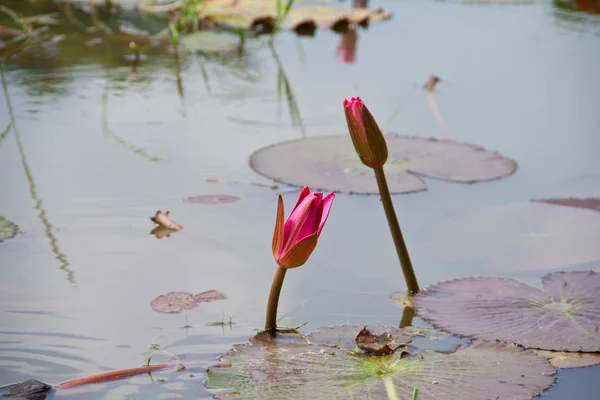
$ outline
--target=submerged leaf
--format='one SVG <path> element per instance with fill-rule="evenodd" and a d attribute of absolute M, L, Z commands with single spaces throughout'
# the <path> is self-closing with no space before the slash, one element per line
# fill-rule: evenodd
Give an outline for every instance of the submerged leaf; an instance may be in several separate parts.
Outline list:
<path fill-rule="evenodd" d="M 219 32 L 203 30 L 204 31 L 198 31 L 181 36 L 181 44 L 190 50 L 196 51 L 200 51 L 204 53 L 216 53 L 223 52 L 235 49 L 240 46 L 240 40 L 238 35 L 234 35 L 226 32 Z"/>
<path fill-rule="evenodd" d="M 548 199 L 531 200 L 534 202 L 544 203 L 558 205 L 588 209 L 600 212 L 600 198 L 550 198 Z"/>
<path fill-rule="evenodd" d="M 472 266 L 490 271 L 512 272 L 538 270 L 553 270 L 600 260 L 600 214 L 583 209 L 550 205 L 532 202 L 519 202 L 482 208 L 461 213 L 427 227 L 417 235 L 416 245 L 436 260 L 455 265 Z"/>
<path fill-rule="evenodd" d="M 189 309 L 196 307 L 200 303 L 209 302 L 215 300 L 225 299 L 225 296 L 221 293 L 214 290 L 211 290 L 195 295 L 185 292 L 172 292 L 159 296 L 150 303 L 151 306 L 155 311 L 167 313 L 174 313 Z"/>
<path fill-rule="evenodd" d="M 412 299 L 415 309 L 419 315 L 441 329 L 457 334 L 476 339 L 512 342 L 528 347 L 548 350 L 600 352 L 600 281 L 600 274 L 592 271 L 553 272 L 543 277 L 543 291 L 512 279 L 483 277 L 458 279 L 438 283 L 419 293 Z"/>
<path fill-rule="evenodd" d="M 13 237 L 18 233 L 19 229 L 17 225 L 8 220 L 1 216 L 0 217 L 0 242 Z"/>
<path fill-rule="evenodd" d="M 218 399 L 220 394 L 236 394 L 238 399 L 315 399 L 386 398 L 385 378 L 391 378 L 400 398 L 405 399 L 411 398 L 414 386 L 420 388 L 420 400 L 478 400 L 488 398 L 491 392 L 497 400 L 526 400 L 538 395 L 554 382 L 554 369 L 546 360 L 529 351 L 503 343 L 481 342 L 461 347 L 451 354 L 446 354 L 425 350 L 413 356 L 406 357 L 398 352 L 382 357 L 354 353 L 337 346 L 310 345 L 303 341 L 284 338 L 268 342 L 253 340 L 243 345 L 236 345 L 232 351 L 222 357 L 223 367 L 210 367 L 207 372 L 207 387 Z"/>
<path fill-rule="evenodd" d="M 548 359 L 555 368 L 572 368 L 585 367 L 600 364 L 600 354 L 596 353 L 567 352 L 563 352 L 542 350 L 534 350 L 538 355 Z"/>
<path fill-rule="evenodd" d="M 185 199 L 184 198 L 184 202 L 202 204 L 224 204 L 236 202 L 240 200 L 240 197 L 231 195 L 200 195 L 198 196 L 192 196 Z"/>
<path fill-rule="evenodd" d="M 372 170 L 361 163 L 348 135 L 319 137 L 284 142 L 260 149 L 250 156 L 250 165 L 257 173 L 281 182 L 297 186 L 309 185 L 315 189 L 367 194 L 379 194 L 379 189 Z M 390 193 L 405 193 L 426 190 L 427 186 L 422 177 L 428 177 L 456 182 L 469 183 L 493 180 L 510 175 L 516 170 L 517 164 L 512 160 L 474 145 L 448 140 L 387 134 L 388 160 L 385 167 Z"/>

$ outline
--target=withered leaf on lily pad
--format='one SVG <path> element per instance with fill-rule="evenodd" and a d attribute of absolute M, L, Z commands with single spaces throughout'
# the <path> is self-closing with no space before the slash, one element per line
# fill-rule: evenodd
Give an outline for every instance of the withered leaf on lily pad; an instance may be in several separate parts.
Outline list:
<path fill-rule="evenodd" d="M 499 400 L 528 400 L 541 393 L 553 383 L 555 370 L 546 359 L 540 357 L 531 351 L 503 343 L 489 342 L 478 342 L 458 348 L 454 353 L 446 354 L 425 350 L 411 356 L 399 351 L 387 356 L 377 356 L 351 352 L 343 348 L 343 344 L 330 343 L 328 347 L 315 341 L 315 335 L 309 335 L 310 345 L 302 339 L 284 337 L 266 342 L 261 340 L 253 339 L 247 344 L 235 345 L 233 350 L 221 358 L 224 367 L 216 366 L 208 369 L 206 386 L 217 397 L 235 393 L 237 398 L 246 400 L 271 399 L 342 399 L 387 398 L 384 380 L 387 376 L 392 379 L 399 397 L 403 399 L 411 398 L 414 386 L 420 388 L 420 400 L 478 400 L 488 398 L 491 392 Z"/>
<path fill-rule="evenodd" d="M 593 352 L 600 352 L 600 274 L 593 271 L 575 271 L 546 274 L 543 279 L 543 291 L 512 279 L 484 277 L 457 279 L 436 284 L 415 295 L 413 302 L 415 309 L 419 315 L 437 327 L 453 333 L 476 339 L 512 342 L 528 347 L 549 350 Z"/>
<path fill-rule="evenodd" d="M 167 313 L 175 313 L 196 307 L 198 304 L 218 300 L 225 299 L 225 296 L 221 293 L 215 290 L 211 290 L 195 295 L 185 292 L 172 292 L 159 296 L 150 303 L 151 306 L 155 311 Z"/>
<path fill-rule="evenodd" d="M 170 211 L 163 212 L 161 211 L 157 211 L 155 216 L 150 218 L 152 221 L 160 226 L 168 229 L 173 231 L 177 231 L 183 228 L 177 224 L 169 217 Z"/>
<path fill-rule="evenodd" d="M 565 352 L 541 350 L 534 350 L 538 355 L 548 359 L 555 368 L 574 368 L 585 367 L 600 364 L 600 353 Z"/>
<path fill-rule="evenodd" d="M 550 199 L 545 199 L 531 200 L 534 202 L 544 203 L 558 205 L 588 209 L 600 212 L 600 198 L 548 198 Z"/>
<path fill-rule="evenodd" d="M 355 340 L 358 347 L 359 348 L 369 353 L 380 355 L 388 355 L 392 353 L 402 345 L 395 342 L 394 338 L 387 332 L 377 335 L 373 333 L 365 326 L 358 334 Z"/>
<path fill-rule="evenodd" d="M 354 350 L 357 346 L 357 340 L 359 335 L 365 330 L 374 335 L 385 335 L 391 339 L 397 346 L 409 344 L 412 339 L 412 335 L 408 333 L 404 330 L 396 327 L 382 326 L 365 326 L 343 325 L 337 325 L 335 326 L 327 326 L 319 327 L 317 331 L 310 334 L 307 337 L 311 343 L 329 344 L 333 344 L 341 346 L 349 350 Z"/>
<path fill-rule="evenodd" d="M 275 181 L 297 186 L 308 185 L 316 189 L 365 194 L 379 194 L 378 186 L 371 169 L 363 165 L 357 156 L 349 135 L 316 137 L 279 143 L 257 150 L 250 158 L 250 166 L 258 173 Z M 423 178 L 427 177 L 462 183 L 482 182 L 501 178 L 513 174 L 518 165 L 512 160 L 478 146 L 454 141 L 392 134 L 387 134 L 388 160 L 384 167 L 391 193 L 405 193 L 426 190 L 427 186 Z"/>

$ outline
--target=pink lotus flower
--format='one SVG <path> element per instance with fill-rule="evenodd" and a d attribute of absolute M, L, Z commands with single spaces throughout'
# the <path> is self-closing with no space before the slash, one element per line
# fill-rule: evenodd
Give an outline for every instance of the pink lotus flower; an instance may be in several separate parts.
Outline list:
<path fill-rule="evenodd" d="M 281 268 L 293 268 L 301 266 L 307 261 L 317 244 L 318 238 L 328 217 L 335 195 L 335 191 L 323 199 L 323 193 L 311 192 L 308 187 L 304 187 L 295 206 L 284 225 L 284 206 L 282 196 L 279 194 L 277 217 L 272 244 L 272 249 L 275 260 Z"/>

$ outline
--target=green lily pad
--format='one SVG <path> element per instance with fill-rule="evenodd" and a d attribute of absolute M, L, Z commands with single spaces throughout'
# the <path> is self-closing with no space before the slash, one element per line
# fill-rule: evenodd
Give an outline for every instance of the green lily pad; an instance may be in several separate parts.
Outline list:
<path fill-rule="evenodd" d="M 245 345 L 236 345 L 232 351 L 222 357 L 223 365 L 209 368 L 207 372 L 207 387 L 217 397 L 235 394 L 237 399 L 292 399 L 296 400 L 313 399 L 386 399 L 386 391 L 383 378 L 390 377 L 400 398 L 406 399 L 411 398 L 414 386 L 420 388 L 420 400 L 471 400 L 488 398 L 492 392 L 495 399 L 526 400 L 540 394 L 553 383 L 555 370 L 548 362 L 531 351 L 503 343 L 489 342 L 479 342 L 458 348 L 455 352 L 448 354 L 425 350 L 413 355 L 397 352 L 387 356 L 375 356 L 351 352 L 336 346 L 311 345 L 299 338 L 281 338 L 267 342 L 255 338 Z"/>
<path fill-rule="evenodd" d="M 378 194 L 379 190 L 372 170 L 361 163 L 348 135 L 319 137 L 283 142 L 256 151 L 250 158 L 250 166 L 259 174 L 290 185 L 299 186 L 309 185 L 315 189 L 366 194 Z M 407 136 L 396 134 L 386 134 L 389 157 L 385 167 L 390 192 L 396 194 L 427 190 L 427 185 L 422 178 L 427 177 L 462 183 L 470 183 L 494 180 L 510 175 L 516 170 L 517 164 L 512 160 L 474 145 L 448 140 Z"/>
<path fill-rule="evenodd" d="M 455 265 L 474 266 L 488 271 L 509 273 L 536 270 L 553 270 L 600 260 L 600 213 L 585 209 L 544 204 L 533 202 L 519 202 L 503 205 L 486 207 L 461 213 L 426 227 L 417 234 L 416 244 L 419 251 L 429 254 L 434 260 Z"/>
<path fill-rule="evenodd" d="M 600 274 L 592 271 L 553 272 L 543 277 L 543 291 L 512 279 L 484 277 L 457 279 L 436 284 L 417 294 L 412 301 L 418 314 L 437 327 L 453 333 L 475 339 L 513 342 L 527 347 L 548 350 L 594 352 L 600 352 Z"/>
<path fill-rule="evenodd" d="M 13 237 L 18 233 L 19 229 L 17 225 L 8 220 L 1 216 L 0 217 L 0 242 Z"/>
<path fill-rule="evenodd" d="M 206 53 L 217 53 L 224 52 L 236 49 L 240 46 L 240 40 L 239 36 L 231 34 L 232 33 L 203 30 L 181 36 L 181 44 L 189 50 L 196 51 L 200 51 Z"/>

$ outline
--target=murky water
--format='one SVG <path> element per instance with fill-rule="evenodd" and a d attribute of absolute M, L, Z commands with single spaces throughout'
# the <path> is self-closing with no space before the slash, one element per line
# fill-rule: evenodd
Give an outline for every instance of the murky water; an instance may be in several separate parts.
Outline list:
<path fill-rule="evenodd" d="M 394 198 L 421 286 L 454 277 L 476 275 L 508 275 L 536 285 L 547 270 L 490 271 L 479 263 L 441 262 L 415 242 L 420 233 L 448 218 L 470 210 L 538 198 L 600 196 L 599 125 L 600 80 L 596 79 L 600 56 L 600 16 L 571 10 L 552 2 L 517 5 L 473 5 L 450 2 L 408 0 L 371 2 L 395 13 L 393 19 L 358 31 L 356 62 L 348 65 L 335 54 L 342 36 L 322 30 L 313 39 L 282 32 L 275 40 L 276 57 L 262 41 L 250 41 L 242 54 L 232 51 L 221 57 L 191 55 L 176 62 L 166 46 L 154 48 L 135 72 L 123 56 L 130 53 L 127 39 L 87 46 L 69 39 L 2 65 L 6 96 L 0 96 L 0 129 L 12 128 L 0 137 L 0 214 L 19 225 L 23 233 L 0 244 L 0 384 L 34 378 L 53 384 L 106 371 L 145 364 L 154 342 L 166 351 L 155 351 L 152 362 L 180 360 L 189 367 L 185 373 L 170 371 L 152 374 L 158 385 L 145 376 L 56 393 L 56 398 L 99 399 L 206 398 L 202 372 L 235 343 L 245 342 L 261 326 L 274 267 L 270 245 L 276 206 L 276 190 L 243 184 L 213 183 L 206 180 L 268 182 L 249 169 L 248 156 L 262 146 L 304 136 L 347 133 L 341 103 L 346 96 L 361 95 L 386 130 L 424 136 L 446 137 L 482 145 L 517 160 L 520 168 L 513 177 L 469 186 L 429 180 L 429 191 Z M 280 305 L 284 325 L 296 326 L 308 321 L 307 332 L 322 324 L 398 324 L 402 310 L 386 296 L 405 287 L 378 197 L 341 195 L 337 199 L 318 247 L 307 265 L 288 274 Z M 599 366 L 558 372 L 558 384 L 547 392 L 544 399 L 597 399 Z M 149 309 L 150 300 L 169 291 L 199 292 L 218 289 L 229 297 L 181 314 L 160 314 Z M 185 230 L 160 240 L 149 234 L 153 226 L 149 219 L 159 209 L 168 211 Z M 182 202 L 185 197 L 206 194 L 232 194 L 242 199 L 234 204 L 206 205 Z M 433 98 L 426 96 L 421 87 L 431 72 L 443 78 Z M 278 96 L 278 78 L 283 73 L 295 97 L 292 105 Z M 219 320 L 232 314 L 234 326 L 206 326 L 206 322 Z M 599 261 L 564 268 L 600 268 Z M 287 204 L 295 201 L 296 192 L 284 194 Z M 465 252 L 478 247 L 478 243 L 465 243 Z"/>

